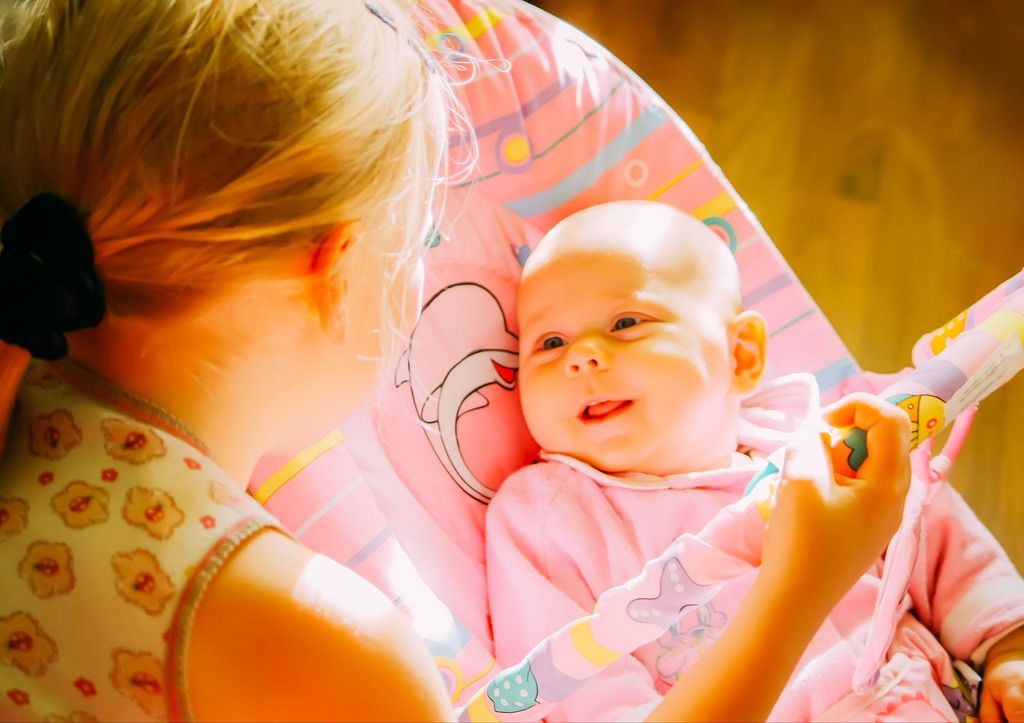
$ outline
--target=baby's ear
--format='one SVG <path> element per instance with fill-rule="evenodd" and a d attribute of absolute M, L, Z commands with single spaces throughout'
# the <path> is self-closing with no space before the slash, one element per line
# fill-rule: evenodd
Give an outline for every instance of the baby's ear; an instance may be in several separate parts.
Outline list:
<path fill-rule="evenodd" d="M 737 315 L 729 325 L 729 334 L 733 367 L 733 389 L 743 395 L 755 390 L 765 372 L 767 331 L 764 318 L 757 311 L 747 310 Z"/>

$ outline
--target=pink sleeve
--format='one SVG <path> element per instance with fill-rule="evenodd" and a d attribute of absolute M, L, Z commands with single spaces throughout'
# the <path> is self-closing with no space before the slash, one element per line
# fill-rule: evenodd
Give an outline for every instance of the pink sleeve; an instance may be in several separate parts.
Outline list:
<path fill-rule="evenodd" d="M 917 614 L 939 637 L 942 644 L 955 658 L 981 664 L 990 645 L 995 639 L 1024 622 L 1024 582 L 1003 549 L 959 495 L 948 483 L 942 482 L 925 508 L 922 523 L 920 548 L 910 584 L 910 592 Z"/>
<path fill-rule="evenodd" d="M 587 531 L 557 522 L 556 503 L 573 504 L 559 497 L 560 482 L 545 472 L 557 468 L 553 465 L 535 465 L 519 471 L 506 481 L 488 509 L 486 542 L 488 587 L 497 662 L 503 667 L 517 663 L 539 642 L 569 622 L 590 614 L 596 600 L 571 553 L 600 549 L 601 541 L 583 539 Z M 626 655 L 543 713 L 546 720 L 616 720 L 643 716 L 637 710 L 651 707 L 659 698 L 650 675 L 636 658 Z M 549 525 L 560 536 L 572 535 L 572 546 L 556 543 L 548 537 Z"/>

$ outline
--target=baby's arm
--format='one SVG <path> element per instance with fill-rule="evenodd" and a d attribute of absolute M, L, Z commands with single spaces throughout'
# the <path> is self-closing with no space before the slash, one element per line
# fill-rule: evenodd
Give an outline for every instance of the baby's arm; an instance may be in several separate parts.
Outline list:
<path fill-rule="evenodd" d="M 925 511 L 922 523 L 922 548 L 912 576 L 910 591 L 918 615 L 937 635 L 954 657 L 971 661 L 984 672 L 980 713 L 983 721 L 1024 721 L 1024 582 L 1003 549 L 951 486 L 944 482 L 936 490 Z"/>
<path fill-rule="evenodd" d="M 1024 720 L 1024 627 L 1018 627 L 994 644 L 986 656 L 985 670 L 979 714 L 983 723 L 995 723 L 1005 720 L 1015 723 Z"/>
<path fill-rule="evenodd" d="M 593 533 L 598 529 L 581 519 L 568 520 L 551 507 L 565 484 L 547 473 L 559 468 L 554 465 L 532 465 L 509 478 L 488 509 L 486 534 L 488 586 L 496 657 L 500 666 L 515 665 L 540 641 L 569 622 L 591 614 L 596 599 L 581 571 L 581 560 L 574 560 L 571 551 L 599 550 L 603 544 Z M 642 717 L 634 713 L 639 708 L 648 708 L 659 699 L 649 672 L 634 658 L 627 654 L 604 670 L 587 685 L 546 710 L 534 709 L 530 713 L 551 720 L 611 720 Z M 516 701 L 508 700 L 510 710 Z M 499 696 L 494 704 L 502 705 Z M 572 503 L 562 498 L 563 505 Z"/>
<path fill-rule="evenodd" d="M 825 421 L 838 428 L 857 426 L 866 430 L 870 455 L 854 480 L 837 475 L 829 481 L 825 447 L 812 429 L 799 433 L 788 447 L 782 482 L 766 530 L 760 575 L 730 627 L 670 692 L 648 720 L 765 720 L 804 651 L 831 608 L 876 559 L 898 526 L 903 502 L 909 485 L 908 430 L 907 417 L 887 404 L 865 395 L 851 395 L 825 411 Z M 779 621 L 785 621 L 786 635 L 778 636 Z"/>
<path fill-rule="evenodd" d="M 984 662 L 989 649 L 1000 637 L 1024 622 L 1024 582 L 1003 549 L 960 496 L 947 482 L 939 484 L 924 510 L 921 531 L 921 545 L 909 588 L 916 614 L 939 638 L 944 647 L 957 659 L 968 660 L 980 667 Z"/>

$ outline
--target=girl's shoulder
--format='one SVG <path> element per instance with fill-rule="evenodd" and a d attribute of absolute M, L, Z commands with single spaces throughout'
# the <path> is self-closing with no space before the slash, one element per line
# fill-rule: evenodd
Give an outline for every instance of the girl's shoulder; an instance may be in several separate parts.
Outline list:
<path fill-rule="evenodd" d="M 275 532 L 267 531 L 254 536 L 235 554 L 209 586 L 194 619 L 186 669 L 192 716 L 196 719 L 266 720 L 335 719 L 369 720 L 448 719 L 452 713 L 429 653 L 398 608 L 371 584 L 347 568 Z"/>
<path fill-rule="evenodd" d="M 25 642 L 0 651 L 3 661 L 13 666 L 15 696 L 6 696 L 0 706 L 13 705 L 15 717 L 31 719 L 78 714 L 102 719 L 158 719 L 172 713 L 189 617 L 215 569 L 253 533 L 277 522 L 254 501 L 246 497 L 209 458 L 173 435 L 121 413 L 67 387 L 42 364 L 31 367 L 19 391 L 0 468 L 0 566 L 16 572 L 0 597 L 0 630 Z"/>

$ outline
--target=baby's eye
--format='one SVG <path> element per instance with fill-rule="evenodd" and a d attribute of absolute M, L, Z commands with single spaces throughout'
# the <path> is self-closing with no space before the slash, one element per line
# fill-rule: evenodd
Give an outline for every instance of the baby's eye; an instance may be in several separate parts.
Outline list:
<path fill-rule="evenodd" d="M 639 318 L 627 316 L 618 319 L 614 322 L 613 331 L 616 331 L 635 326 L 639 323 Z"/>
<path fill-rule="evenodd" d="M 564 346 L 566 342 L 562 337 L 554 336 L 549 336 L 543 340 L 541 347 L 544 350 L 552 350 Z"/>

